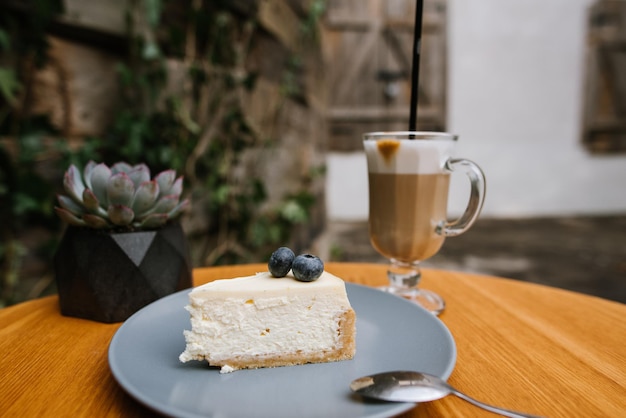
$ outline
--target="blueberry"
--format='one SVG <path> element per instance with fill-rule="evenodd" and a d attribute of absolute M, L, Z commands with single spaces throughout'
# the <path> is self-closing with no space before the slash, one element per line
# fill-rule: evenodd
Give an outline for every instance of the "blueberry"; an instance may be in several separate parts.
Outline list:
<path fill-rule="evenodd" d="M 292 267 L 295 256 L 292 250 L 286 247 L 281 247 L 272 253 L 268 263 L 268 268 L 271 274 L 276 277 L 280 278 L 286 276 L 289 271 Z"/>
<path fill-rule="evenodd" d="M 304 254 L 296 257 L 292 265 L 292 270 L 295 277 L 298 281 L 310 282 L 315 280 L 320 277 L 324 270 L 324 265 L 322 261 L 319 257 L 309 254 Z"/>

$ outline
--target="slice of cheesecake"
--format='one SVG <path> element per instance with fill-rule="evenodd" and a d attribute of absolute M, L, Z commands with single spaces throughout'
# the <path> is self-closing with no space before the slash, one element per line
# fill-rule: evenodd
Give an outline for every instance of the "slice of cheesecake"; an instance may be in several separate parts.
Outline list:
<path fill-rule="evenodd" d="M 220 366 L 223 373 L 240 369 L 284 366 L 345 360 L 353 358 L 355 351 L 355 314 L 349 302 L 343 280 L 326 271 L 314 282 L 302 282 L 295 280 L 291 272 L 284 278 L 275 278 L 268 271 L 252 276 L 214 281 L 193 289 L 189 295 L 189 305 L 185 308 L 191 313 L 191 330 L 185 330 L 186 348 L 179 358 L 183 363 L 192 360 L 207 360 L 210 366 Z"/>

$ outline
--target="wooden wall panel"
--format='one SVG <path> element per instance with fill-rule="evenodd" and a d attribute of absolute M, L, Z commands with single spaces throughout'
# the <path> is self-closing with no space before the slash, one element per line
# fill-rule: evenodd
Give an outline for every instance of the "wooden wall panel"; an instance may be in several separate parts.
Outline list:
<path fill-rule="evenodd" d="M 586 70 L 586 84 L 583 126 L 583 143 L 587 149 L 594 153 L 626 152 L 626 1 L 620 0 L 600 0 L 593 4 L 588 14 L 588 34 Z"/>

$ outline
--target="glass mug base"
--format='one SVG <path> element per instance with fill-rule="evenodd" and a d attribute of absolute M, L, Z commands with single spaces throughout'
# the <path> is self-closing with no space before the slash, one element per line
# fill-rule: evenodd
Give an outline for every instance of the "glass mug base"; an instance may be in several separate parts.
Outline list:
<path fill-rule="evenodd" d="M 445 302 L 442 297 L 432 291 L 416 288 L 400 288 L 389 286 L 385 286 L 378 289 L 391 293 L 411 301 L 419 305 L 428 311 L 435 315 L 440 315 L 445 309 Z"/>

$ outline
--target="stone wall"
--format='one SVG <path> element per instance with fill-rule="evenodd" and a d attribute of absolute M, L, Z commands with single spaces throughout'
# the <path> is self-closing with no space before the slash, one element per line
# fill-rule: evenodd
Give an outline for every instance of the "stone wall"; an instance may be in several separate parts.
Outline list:
<path fill-rule="evenodd" d="M 242 165 L 237 171 L 239 176 L 257 176 L 263 179 L 268 189 L 268 199 L 260 210 L 272 208 L 286 195 L 297 192 L 305 185 L 316 198 L 310 222 L 295 229 L 291 244 L 296 249 L 305 249 L 325 225 L 324 179 L 311 173 L 323 171 L 327 141 L 327 130 L 325 120 L 325 83 L 319 46 L 314 40 L 303 41 L 299 33 L 300 23 L 307 15 L 300 2 L 277 1 L 234 2 L 234 7 L 244 14 L 255 13 L 259 26 L 255 29 L 253 47 L 248 55 L 246 67 L 258 72 L 259 76 L 252 91 L 247 93 L 244 99 L 246 115 L 260 138 L 273 138 L 272 145 L 246 151 Z M 111 17 L 111 10 L 101 11 L 102 2 L 78 2 L 68 1 L 66 14 L 50 37 L 50 59 L 48 65 L 36 74 L 33 112 L 48 113 L 53 124 L 73 146 L 80 147 L 88 136 L 97 136 L 111 123 L 114 111 L 119 104 L 119 91 L 115 66 L 125 52 L 116 49 L 123 43 L 122 20 L 112 18 L 94 23 L 93 12 Z M 297 95 L 284 95 L 284 76 L 285 67 L 295 55 L 301 60 L 293 80 L 300 89 Z M 185 220 L 187 230 L 201 230 L 205 222 L 197 217 Z M 167 88 L 182 89 L 182 84 L 176 82 L 175 70 Z M 124 0 L 110 3 L 112 9 L 123 10 L 120 5 Z M 168 65 L 172 71 L 181 64 L 172 59 Z M 92 3 L 98 3 L 98 8 L 89 8 Z"/>

